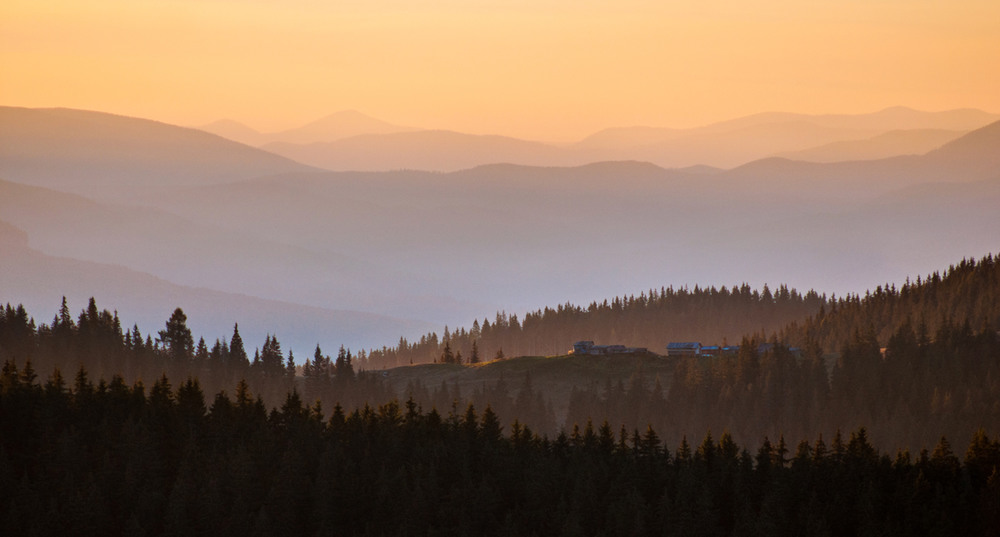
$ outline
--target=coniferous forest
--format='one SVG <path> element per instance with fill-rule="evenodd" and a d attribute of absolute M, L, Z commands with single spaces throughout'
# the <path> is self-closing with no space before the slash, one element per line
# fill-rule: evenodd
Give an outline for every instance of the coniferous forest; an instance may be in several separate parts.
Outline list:
<path fill-rule="evenodd" d="M 357 353 L 341 348 L 333 358 L 318 348 L 301 362 L 272 335 L 259 348 L 243 341 L 236 325 L 229 340 L 195 341 L 180 307 L 154 335 L 122 327 L 116 313 L 99 309 L 95 299 L 75 319 L 64 302 L 50 323 L 36 323 L 24 308 L 8 305 L 0 310 L 0 514 L 5 535 L 91 534 L 488 535 L 997 535 L 1000 522 L 1000 262 L 989 255 L 897 287 L 885 286 L 863 295 L 830 300 L 815 293 L 701 290 L 670 291 L 583 309 L 567 306 L 518 318 L 499 315 L 496 322 L 424 339 L 419 350 L 441 364 L 420 367 L 475 374 L 511 364 L 532 365 L 546 360 L 518 356 L 546 339 L 595 339 L 628 333 L 692 334 L 686 340 L 742 330 L 737 353 L 711 357 L 667 357 L 649 353 L 614 358 L 629 378 L 575 386 L 560 400 L 552 372 L 488 382 L 395 385 L 378 369 L 415 348 L 403 341 L 398 348 Z M 697 333 L 686 322 L 717 317 L 719 325 Z M 589 357 L 559 358 L 584 369 Z"/>

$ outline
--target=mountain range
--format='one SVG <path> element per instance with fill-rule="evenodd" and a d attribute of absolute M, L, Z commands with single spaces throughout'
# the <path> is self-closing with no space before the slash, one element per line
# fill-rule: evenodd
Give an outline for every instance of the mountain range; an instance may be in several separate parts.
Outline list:
<path fill-rule="evenodd" d="M 228 121 L 205 126 L 213 132 L 319 168 L 338 171 L 383 171 L 401 169 L 452 171 L 498 162 L 540 166 L 575 166 L 605 160 L 640 160 L 673 169 L 699 165 L 729 168 L 774 155 L 812 161 L 868 160 L 898 155 L 921 154 L 974 129 L 1000 119 L 999 115 L 968 109 L 939 112 L 924 112 L 902 107 L 895 107 L 868 114 L 842 114 L 814 115 L 782 113 L 762 113 L 691 129 L 636 127 L 605 129 L 571 144 L 553 144 L 501 136 L 474 135 L 456 132 L 398 127 L 353 111 L 337 113 L 299 128 L 266 136 Z"/>
<path fill-rule="evenodd" d="M 231 120 L 220 120 L 200 127 L 200 129 L 238 142 L 253 146 L 260 146 L 271 143 L 306 144 L 321 142 L 329 142 L 360 135 L 387 134 L 415 131 L 419 129 L 394 125 L 366 115 L 354 110 L 346 110 L 337 112 L 295 128 L 269 133 L 263 133 L 241 123 Z"/>
<path fill-rule="evenodd" d="M 428 326 L 464 324 L 500 309 L 515 312 L 570 301 L 577 303 L 668 285 L 786 284 L 842 294 L 935 270 L 953 260 L 994 251 L 1000 226 L 1000 122 L 976 129 L 921 154 L 831 163 L 764 158 L 730 169 L 699 166 L 669 170 L 648 162 L 620 161 L 557 167 L 511 163 L 482 165 L 447 173 L 412 170 L 377 172 L 326 171 L 210 134 L 156 122 L 75 110 L 1 109 L 0 114 L 0 219 L 24 232 L 4 245 L 3 301 L 33 303 L 32 311 L 54 310 L 62 293 L 81 301 L 93 294 L 104 305 L 135 313 L 144 332 L 160 328 L 174 306 L 184 307 L 192 319 L 219 319 L 209 336 L 267 306 L 294 319 L 328 319 L 330 324 L 300 322 L 350 346 L 376 346 L 425 333 Z M 545 145 L 497 137 L 476 137 L 478 145 L 462 146 L 465 135 L 432 131 L 343 137 L 339 143 L 359 144 L 370 137 L 446 141 L 445 147 L 467 147 L 475 157 L 454 148 L 456 162 L 502 161 L 503 154 L 480 148 L 498 144 L 544 156 Z M 868 130 L 869 122 L 825 116 L 817 132 Z M 143 295 L 116 270 L 141 275 L 167 291 Z M 286 343 L 301 354 L 324 338 L 280 326 L 298 335 Z M 75 279 L 66 275 L 69 262 L 107 278 Z M 733 127 L 753 130 L 750 118 Z M 739 136 L 719 127 L 733 141 Z"/>

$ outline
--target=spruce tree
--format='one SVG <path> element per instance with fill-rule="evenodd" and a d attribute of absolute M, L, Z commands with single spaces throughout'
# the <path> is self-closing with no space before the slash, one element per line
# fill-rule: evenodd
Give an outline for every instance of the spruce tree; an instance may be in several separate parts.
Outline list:
<path fill-rule="evenodd" d="M 169 359 L 175 363 L 185 363 L 190 362 L 193 357 L 194 347 L 194 343 L 192 334 L 190 330 L 186 325 L 187 318 L 181 308 L 176 308 L 170 318 L 166 323 L 166 329 L 158 332 L 158 339 L 163 345 Z"/>
<path fill-rule="evenodd" d="M 250 365 L 247 353 L 246 353 L 243 341 L 239 333 L 237 322 L 234 326 L 234 332 L 229 344 L 230 356 L 230 360 L 233 365 L 237 367 L 247 367 Z"/>

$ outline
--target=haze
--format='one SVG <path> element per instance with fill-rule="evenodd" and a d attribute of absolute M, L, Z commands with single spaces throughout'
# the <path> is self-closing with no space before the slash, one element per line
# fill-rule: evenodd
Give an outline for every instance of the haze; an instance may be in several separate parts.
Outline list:
<path fill-rule="evenodd" d="M 1000 82 L 997 2 L 706 2 L 697 6 L 658 2 L 436 2 L 418 8 L 405 2 L 234 1 L 11 1 L 0 5 L 0 288 L 0 300 L 24 304 L 45 319 L 66 295 L 75 310 L 92 297 L 149 331 L 180 305 L 198 334 L 225 337 L 238 321 L 248 340 L 259 343 L 272 330 L 299 353 L 315 346 L 377 347 L 507 310 L 513 314 L 568 302 L 581 303 L 668 286 L 783 284 L 842 295 L 928 273 L 961 258 L 991 253 L 1000 234 Z"/>
<path fill-rule="evenodd" d="M 967 107 L 995 111 L 1000 93 L 1000 41 L 997 37 L 1000 3 L 989 0 L 940 1 L 694 2 L 483 2 L 342 2 L 254 0 L 146 1 L 9 0 L 0 5 L 0 103 L 32 107 L 60 106 L 104 111 L 186 125 L 202 125 L 221 118 L 235 119 L 262 131 L 284 130 L 336 110 L 355 109 L 403 125 L 542 140 L 575 140 L 605 127 L 638 125 L 690 127 L 766 110 L 824 113 L 868 112 L 899 104 L 929 111 Z"/>

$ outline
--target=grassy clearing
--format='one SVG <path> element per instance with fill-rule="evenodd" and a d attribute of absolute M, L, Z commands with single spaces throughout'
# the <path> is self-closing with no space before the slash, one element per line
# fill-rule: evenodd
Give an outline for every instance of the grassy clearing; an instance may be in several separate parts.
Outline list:
<path fill-rule="evenodd" d="M 664 388 L 668 387 L 676 359 L 649 353 L 604 356 L 583 356 L 565 355 L 545 357 L 541 356 L 524 356 L 472 365 L 438 364 L 427 364 L 401 367 L 388 370 L 387 382 L 399 393 L 404 393 L 409 383 L 418 381 L 428 388 L 436 388 L 443 383 L 457 383 L 464 394 L 479 386 L 494 384 L 502 378 L 507 382 L 513 395 L 518 393 L 529 371 L 534 389 L 543 393 L 553 406 L 557 415 L 565 414 L 573 387 L 581 388 L 623 382 L 627 387 L 633 377 L 641 379 L 647 387 L 652 387 L 658 377 Z"/>

